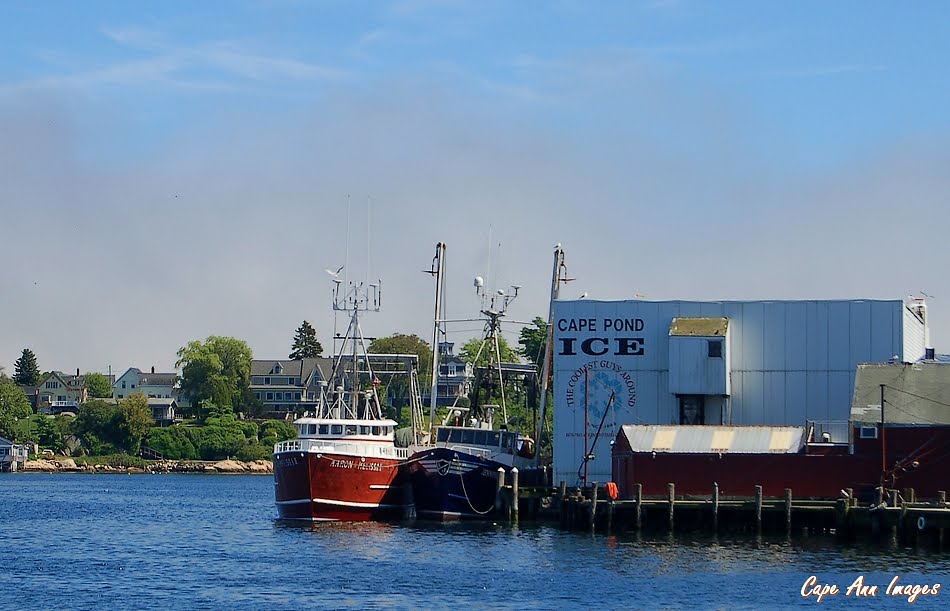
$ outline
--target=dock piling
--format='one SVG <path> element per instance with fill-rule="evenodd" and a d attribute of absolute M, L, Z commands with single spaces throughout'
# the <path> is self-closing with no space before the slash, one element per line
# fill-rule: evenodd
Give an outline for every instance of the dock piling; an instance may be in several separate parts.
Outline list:
<path fill-rule="evenodd" d="M 505 484 L 505 470 L 500 466 L 497 471 L 495 505 L 495 510 L 500 512 L 503 507 L 503 492 Z"/>
<path fill-rule="evenodd" d="M 511 513 L 514 520 L 517 521 L 519 514 L 519 472 L 516 466 L 511 469 Z"/>
<path fill-rule="evenodd" d="M 790 534 L 792 529 L 792 511 L 793 497 L 791 488 L 785 488 L 785 518 L 786 534 Z"/>
<path fill-rule="evenodd" d="M 598 500 L 598 493 L 599 483 L 594 481 L 593 486 L 591 500 L 589 515 L 589 528 L 593 531 L 595 527 L 596 512 Z"/>
<path fill-rule="evenodd" d="M 713 532 L 718 534 L 719 503 L 719 487 L 718 482 L 714 482 L 712 493 L 712 510 Z"/>
<path fill-rule="evenodd" d="M 675 483 L 667 483 L 668 509 L 668 527 L 670 532 L 673 532 L 674 528 L 674 516 L 675 494 Z"/>
<path fill-rule="evenodd" d="M 638 483 L 635 486 L 635 499 L 636 503 L 635 508 L 635 526 L 638 533 L 642 528 L 642 484 Z"/>
<path fill-rule="evenodd" d="M 762 512 L 763 490 L 762 485 L 755 485 L 755 520 L 757 533 L 761 533 L 762 527 Z"/>

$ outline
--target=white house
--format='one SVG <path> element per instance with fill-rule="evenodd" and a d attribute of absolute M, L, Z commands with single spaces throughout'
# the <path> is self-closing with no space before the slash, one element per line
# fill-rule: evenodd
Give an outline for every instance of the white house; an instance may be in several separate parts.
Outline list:
<path fill-rule="evenodd" d="M 140 393 L 149 398 L 177 398 L 177 391 L 178 373 L 157 373 L 153 366 L 149 372 L 143 373 L 140 369 L 132 367 L 118 377 L 113 385 L 113 399 L 120 400 L 126 398 L 134 393 Z"/>
<path fill-rule="evenodd" d="M 54 371 L 41 381 L 38 387 L 38 401 L 37 410 L 41 413 L 52 413 L 67 410 L 75 410 L 88 399 L 88 395 L 85 383 L 85 376 L 80 375 L 78 368 L 76 375 L 68 375 L 58 371 Z"/>
<path fill-rule="evenodd" d="M 22 469 L 27 459 L 28 453 L 27 446 L 15 444 L 11 441 L 0 436 L 0 471 L 16 471 Z"/>

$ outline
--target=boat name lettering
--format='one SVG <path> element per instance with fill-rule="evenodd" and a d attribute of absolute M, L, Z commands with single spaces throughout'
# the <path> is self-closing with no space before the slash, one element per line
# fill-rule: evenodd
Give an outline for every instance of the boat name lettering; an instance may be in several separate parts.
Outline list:
<path fill-rule="evenodd" d="M 276 468 L 287 468 L 295 466 L 299 464 L 297 457 L 286 457 L 277 459 L 276 464 Z"/>
<path fill-rule="evenodd" d="M 331 459 L 330 468 L 352 469 L 374 471 L 382 471 L 382 465 L 378 463 L 368 462 L 358 462 L 354 460 Z"/>

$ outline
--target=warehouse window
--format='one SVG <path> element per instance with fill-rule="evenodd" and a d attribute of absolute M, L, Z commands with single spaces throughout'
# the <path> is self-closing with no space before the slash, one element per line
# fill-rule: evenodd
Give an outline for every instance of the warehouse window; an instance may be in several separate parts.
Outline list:
<path fill-rule="evenodd" d="M 861 426 L 859 432 L 860 438 L 865 439 L 876 439 L 878 436 L 878 431 L 877 427 L 871 427 Z"/>
<path fill-rule="evenodd" d="M 708 340 L 708 358 L 722 358 L 722 341 L 717 339 L 718 340 Z"/>

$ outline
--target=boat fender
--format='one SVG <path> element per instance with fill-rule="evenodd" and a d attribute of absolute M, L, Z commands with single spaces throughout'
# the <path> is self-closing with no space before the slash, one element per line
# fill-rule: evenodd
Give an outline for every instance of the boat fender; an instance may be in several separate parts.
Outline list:
<path fill-rule="evenodd" d="M 920 516 L 917 521 L 917 527 L 919 531 L 924 531 L 926 527 L 926 520 L 924 516 Z"/>
<path fill-rule="evenodd" d="M 616 500 L 618 496 L 618 488 L 615 482 L 606 482 L 605 488 L 607 493 L 611 500 Z"/>

